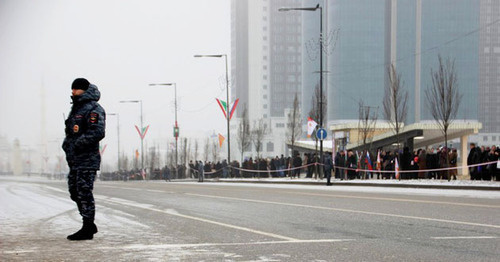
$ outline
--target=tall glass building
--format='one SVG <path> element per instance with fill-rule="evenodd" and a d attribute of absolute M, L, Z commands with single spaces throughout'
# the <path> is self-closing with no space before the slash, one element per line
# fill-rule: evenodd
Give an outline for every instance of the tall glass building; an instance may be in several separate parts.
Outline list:
<path fill-rule="evenodd" d="M 483 128 L 480 132 L 487 133 L 497 133 L 491 134 L 489 138 L 483 136 L 480 142 L 485 144 L 498 143 L 500 140 L 500 115 L 500 108 L 499 104 L 500 98 L 500 22 L 497 20 L 500 19 L 500 1 L 481 1 L 481 9 L 480 22 L 481 28 L 480 32 L 479 65 L 480 70 L 479 97 L 479 119 L 483 124 Z"/>
<path fill-rule="evenodd" d="M 238 98 L 240 99 L 237 112 L 231 127 L 231 137 L 236 138 L 237 125 L 242 116 L 243 108 L 247 108 L 250 124 L 253 129 L 258 121 L 263 121 L 269 132 L 262 142 L 263 146 L 260 155 L 267 157 L 286 153 L 285 139 L 287 118 L 286 111 L 293 106 L 295 94 L 300 94 L 302 86 L 302 12 L 278 12 L 280 7 L 301 7 L 301 0 L 231 0 L 231 74 L 232 78 L 231 91 L 232 101 Z M 244 153 L 248 156 L 255 156 L 253 149 L 246 149 Z M 232 143 L 232 152 L 238 152 L 237 143 Z"/>
<path fill-rule="evenodd" d="M 431 86 L 431 69 L 436 70 L 438 66 L 438 55 L 454 61 L 460 93 L 464 95 L 456 119 L 478 119 L 479 47 L 479 0 L 333 0 L 325 2 L 324 10 L 326 23 L 325 35 L 339 29 L 339 34 L 334 50 L 329 51 L 334 45 L 330 42 L 324 54 L 328 73 L 324 87 L 328 96 L 328 105 L 327 118 L 329 124 L 348 121 L 357 121 L 359 117 L 359 102 L 363 101 L 364 105 L 372 107 L 379 114 L 379 119 L 383 119 L 383 105 L 384 87 L 387 83 L 388 68 L 392 62 L 401 76 L 409 96 L 407 124 L 428 120 L 433 120 L 426 102 L 425 90 Z M 306 111 L 310 100 L 307 90 L 311 90 L 311 80 L 304 75 L 313 71 L 312 66 L 304 62 L 303 105 Z M 317 24 L 317 18 L 310 16 L 304 16 L 304 29 Z"/>

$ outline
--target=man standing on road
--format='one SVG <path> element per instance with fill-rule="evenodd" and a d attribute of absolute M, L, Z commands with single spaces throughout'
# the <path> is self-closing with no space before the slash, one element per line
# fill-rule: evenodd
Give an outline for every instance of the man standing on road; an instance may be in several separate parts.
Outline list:
<path fill-rule="evenodd" d="M 202 160 L 198 161 L 197 167 L 198 171 L 198 182 L 203 182 L 204 180 L 204 165 L 202 161 L 200 161 Z"/>
<path fill-rule="evenodd" d="M 331 186 L 332 185 L 331 180 L 331 174 L 333 167 L 332 155 L 330 153 L 326 153 L 323 157 L 324 157 L 323 162 L 324 173 L 327 179 L 327 186 Z"/>
<path fill-rule="evenodd" d="M 75 233 L 67 237 L 68 240 L 84 240 L 93 239 L 93 235 L 99 231 L 94 223 L 95 211 L 94 198 L 92 192 L 97 170 L 99 170 L 101 159 L 99 149 L 99 141 L 103 139 L 105 135 L 105 111 L 97 102 L 100 98 L 100 93 L 95 85 L 91 84 L 85 78 L 77 78 L 72 84 L 72 100 L 73 104 L 69 115 L 65 122 L 65 132 L 66 136 L 62 146 L 66 154 L 66 159 L 70 170 L 68 176 L 68 186 L 71 199 L 76 202 L 80 214 L 83 220 L 83 225 L 81 229 Z"/>

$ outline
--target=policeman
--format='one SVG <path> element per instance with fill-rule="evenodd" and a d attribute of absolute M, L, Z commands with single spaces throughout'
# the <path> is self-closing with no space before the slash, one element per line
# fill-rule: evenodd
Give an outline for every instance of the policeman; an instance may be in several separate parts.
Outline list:
<path fill-rule="evenodd" d="M 97 169 L 99 170 L 101 159 L 99 149 L 99 141 L 105 137 L 105 111 L 97 102 L 100 98 L 100 93 L 95 85 L 89 83 L 89 81 L 83 78 L 77 78 L 72 84 L 72 107 L 69 115 L 65 122 L 65 132 L 66 136 L 62 146 L 66 154 L 66 159 L 70 170 L 68 176 L 68 186 L 71 199 L 76 202 L 79 212 L 83 219 L 83 225 L 81 229 L 75 233 L 67 237 L 68 240 L 82 240 L 93 239 L 93 235 L 99 231 L 94 223 L 95 211 L 94 198 L 92 192 Z"/>

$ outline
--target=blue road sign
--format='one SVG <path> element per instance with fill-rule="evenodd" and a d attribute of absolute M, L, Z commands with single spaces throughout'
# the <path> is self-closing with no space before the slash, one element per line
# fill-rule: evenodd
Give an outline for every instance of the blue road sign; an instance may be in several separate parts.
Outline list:
<path fill-rule="evenodd" d="M 316 135 L 319 140 L 324 140 L 327 136 L 327 132 L 324 128 L 320 128 L 319 130 L 318 128 Z"/>

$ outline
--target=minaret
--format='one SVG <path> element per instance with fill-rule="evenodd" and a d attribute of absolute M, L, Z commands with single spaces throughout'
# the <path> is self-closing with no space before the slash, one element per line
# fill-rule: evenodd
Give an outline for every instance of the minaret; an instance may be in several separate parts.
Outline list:
<path fill-rule="evenodd" d="M 40 143 L 41 141 L 40 146 L 41 168 L 40 172 L 43 173 L 46 171 L 47 167 L 48 156 L 47 147 L 47 140 L 46 119 L 46 93 L 43 79 L 42 78 L 41 89 L 41 93 L 40 97 L 41 99 L 40 122 L 41 120 L 40 126 L 41 130 L 40 131 L 41 136 Z"/>

